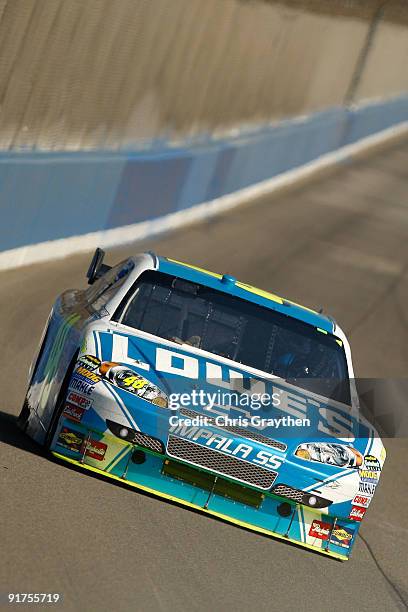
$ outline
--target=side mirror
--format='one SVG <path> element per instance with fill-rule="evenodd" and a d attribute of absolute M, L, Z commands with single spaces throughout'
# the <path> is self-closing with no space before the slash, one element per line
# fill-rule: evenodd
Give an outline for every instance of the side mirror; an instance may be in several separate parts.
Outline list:
<path fill-rule="evenodd" d="M 88 270 L 86 275 L 88 279 L 88 284 L 92 285 L 95 281 L 102 277 L 105 273 L 111 269 L 111 266 L 103 264 L 105 253 L 101 248 L 97 248 L 93 256 Z"/>

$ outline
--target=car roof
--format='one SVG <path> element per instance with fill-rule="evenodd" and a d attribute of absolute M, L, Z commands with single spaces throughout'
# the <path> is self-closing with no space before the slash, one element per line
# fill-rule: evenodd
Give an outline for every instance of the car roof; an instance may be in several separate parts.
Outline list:
<path fill-rule="evenodd" d="M 219 274 L 193 265 L 169 258 L 159 256 L 155 256 L 158 271 L 183 278 L 190 281 L 195 282 L 257 304 L 264 307 L 269 308 L 313 326 L 323 333 L 333 333 L 336 327 L 335 321 L 330 317 L 281 297 L 237 280 L 231 276 Z"/>

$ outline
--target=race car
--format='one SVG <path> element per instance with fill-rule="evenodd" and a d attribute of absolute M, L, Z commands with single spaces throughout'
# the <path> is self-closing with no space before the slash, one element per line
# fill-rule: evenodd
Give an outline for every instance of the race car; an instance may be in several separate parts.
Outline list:
<path fill-rule="evenodd" d="M 58 297 L 50 313 L 30 372 L 28 389 L 18 423 L 25 432 L 58 459 L 250 529 L 286 540 L 341 560 L 348 559 L 361 523 L 378 485 L 386 451 L 374 427 L 360 415 L 349 345 L 344 333 L 332 318 L 247 284 L 227 274 L 218 274 L 149 252 L 132 256 L 113 267 L 103 264 L 104 252 L 97 248 L 87 274 L 89 286 L 86 290 L 68 290 Z"/>

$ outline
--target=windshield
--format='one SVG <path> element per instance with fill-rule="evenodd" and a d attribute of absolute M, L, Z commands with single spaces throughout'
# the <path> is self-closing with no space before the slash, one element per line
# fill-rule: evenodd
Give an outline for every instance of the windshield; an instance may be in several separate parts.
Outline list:
<path fill-rule="evenodd" d="M 333 336 L 291 317 L 211 288 L 155 271 L 144 272 L 117 310 L 114 319 L 128 326 L 180 344 L 190 345 L 282 378 L 298 386 L 342 402 L 349 403 L 349 390 L 347 365 L 342 342 Z"/>

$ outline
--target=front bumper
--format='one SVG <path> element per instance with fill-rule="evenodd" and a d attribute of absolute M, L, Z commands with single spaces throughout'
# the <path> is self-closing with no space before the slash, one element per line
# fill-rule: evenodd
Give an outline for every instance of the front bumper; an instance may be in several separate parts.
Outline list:
<path fill-rule="evenodd" d="M 243 527 L 297 544 L 301 546 L 341 560 L 348 560 L 360 524 L 329 514 L 330 508 L 319 510 L 305 506 L 297 502 L 251 486 L 244 486 L 230 479 L 218 476 L 209 470 L 198 468 L 147 448 L 124 441 L 109 433 L 101 433 L 64 418 L 59 426 L 52 445 L 52 454 L 57 458 L 125 484 L 195 509 Z"/>

